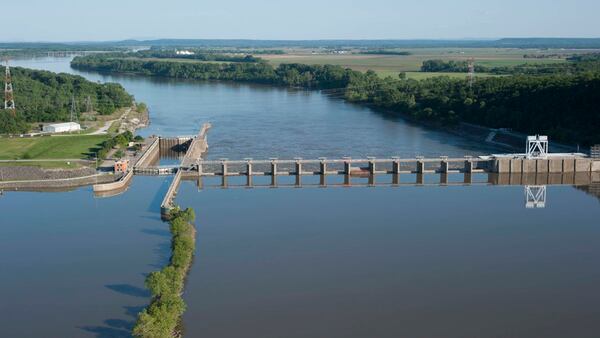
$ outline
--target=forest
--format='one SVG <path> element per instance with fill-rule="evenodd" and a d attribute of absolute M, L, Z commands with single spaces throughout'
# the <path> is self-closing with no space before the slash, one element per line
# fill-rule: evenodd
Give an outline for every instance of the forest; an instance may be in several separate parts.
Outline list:
<path fill-rule="evenodd" d="M 252 82 L 309 89 L 320 89 L 327 94 L 394 113 L 446 126 L 462 122 L 474 123 L 494 128 L 508 128 L 528 134 L 547 134 L 554 140 L 585 145 L 600 143 L 600 135 L 597 131 L 600 126 L 600 74 L 597 61 L 593 59 L 584 67 L 576 65 L 567 73 L 557 73 L 529 75 L 520 74 L 509 76 L 478 78 L 471 88 L 465 80 L 441 76 L 418 81 L 404 78 L 382 78 L 372 71 L 364 73 L 329 65 L 282 64 L 276 68 L 266 63 L 199 64 L 167 61 L 150 61 L 108 58 L 98 55 L 74 58 L 72 66 L 76 68 L 110 72 L 128 72 L 140 74 L 192 79 Z"/>
<path fill-rule="evenodd" d="M 587 54 L 583 55 L 577 55 L 567 58 L 566 62 L 554 63 L 534 63 L 536 64 L 527 63 L 509 66 L 502 66 L 490 67 L 479 65 L 474 61 L 474 69 L 476 73 L 487 73 L 497 75 L 540 75 L 563 74 L 576 74 L 584 72 L 600 72 L 600 54 Z M 468 61 L 457 61 L 451 60 L 447 61 L 435 59 L 433 60 L 426 60 L 422 63 L 421 72 L 451 72 L 466 73 L 468 70 Z"/>
<path fill-rule="evenodd" d="M 69 121 L 72 102 L 74 98 L 77 113 L 85 112 L 90 106 L 100 114 L 107 115 L 112 113 L 118 108 L 130 106 L 133 101 L 132 96 L 128 94 L 122 86 L 114 83 L 100 84 L 89 81 L 82 77 L 63 73 L 59 74 L 46 71 L 34 70 L 16 67 L 11 69 L 12 81 L 14 92 L 16 111 L 15 117 L 9 112 L 4 110 L 0 111 L 0 133 L 23 133 L 29 131 L 31 123 L 40 122 L 54 122 Z M 0 86 L 4 89 L 4 77 L 0 81 Z"/>

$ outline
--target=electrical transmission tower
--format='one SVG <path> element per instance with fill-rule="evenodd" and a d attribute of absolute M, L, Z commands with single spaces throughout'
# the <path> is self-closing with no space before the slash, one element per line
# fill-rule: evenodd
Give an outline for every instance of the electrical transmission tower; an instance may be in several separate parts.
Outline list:
<path fill-rule="evenodd" d="M 4 102 L 4 109 L 10 111 L 13 116 L 15 116 L 16 109 L 14 99 L 13 88 L 12 83 L 12 79 L 8 62 L 8 59 L 6 59 L 5 78 Z"/>
<path fill-rule="evenodd" d="M 474 58 L 472 57 L 468 59 L 468 76 L 467 76 L 470 89 L 472 89 L 473 84 L 475 80 L 475 71 Z"/>
<path fill-rule="evenodd" d="M 89 97 L 88 95 L 85 101 L 86 111 L 87 113 L 91 113 L 93 111 L 93 107 L 91 99 L 90 95 Z"/>
<path fill-rule="evenodd" d="M 75 98 L 76 97 L 72 96 L 71 106 L 70 115 L 70 122 L 77 122 L 78 117 L 77 116 L 77 108 Z"/>

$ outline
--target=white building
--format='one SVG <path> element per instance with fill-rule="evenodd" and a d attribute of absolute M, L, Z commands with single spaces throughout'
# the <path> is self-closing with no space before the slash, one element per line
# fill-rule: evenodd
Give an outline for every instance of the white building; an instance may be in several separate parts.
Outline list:
<path fill-rule="evenodd" d="M 178 55 L 194 55 L 195 53 L 191 51 L 185 50 L 177 50 L 176 53 Z"/>
<path fill-rule="evenodd" d="M 43 128 L 43 132 L 52 133 L 57 133 L 70 132 L 82 130 L 80 124 L 73 122 L 68 122 L 66 123 L 61 123 L 45 125 Z"/>

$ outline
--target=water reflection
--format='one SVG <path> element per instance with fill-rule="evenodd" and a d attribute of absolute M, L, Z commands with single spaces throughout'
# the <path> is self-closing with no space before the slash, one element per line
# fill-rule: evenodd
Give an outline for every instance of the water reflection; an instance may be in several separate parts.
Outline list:
<path fill-rule="evenodd" d="M 376 187 L 436 186 L 469 186 L 494 185 L 507 186 L 520 185 L 524 186 L 525 208 L 546 208 L 547 185 L 559 185 L 576 186 L 600 199 L 600 190 L 593 188 L 600 185 L 600 178 L 588 173 L 568 174 L 510 174 L 480 173 L 476 174 L 466 173 L 453 175 L 445 174 L 433 175 L 413 174 L 391 175 L 365 175 L 361 176 L 345 175 L 316 175 L 268 176 L 242 176 L 196 177 L 192 174 L 183 179 L 194 181 L 198 190 L 211 188 L 232 189 L 241 188 L 245 189 L 264 188 L 331 188 Z M 439 181 L 435 179 L 439 176 Z"/>
<path fill-rule="evenodd" d="M 524 187 L 525 195 L 525 207 L 530 209 L 533 208 L 546 208 L 546 186 L 542 185 L 543 186 L 532 186 L 528 185 Z"/>
<path fill-rule="evenodd" d="M 252 188 L 244 188 L 247 177 L 227 177 L 228 189 L 218 189 L 221 178 L 204 179 L 201 191 L 192 181 L 182 184 L 177 200 L 179 204 L 194 207 L 198 213 L 198 253 L 189 278 L 185 296 L 188 307 L 185 317 L 187 333 L 192 336 L 245 337 L 454 337 L 502 336 L 521 337 L 593 337 L 599 328 L 595 320 L 599 301 L 600 270 L 595 262 L 600 258 L 600 229 L 596 221 L 600 214 L 597 202 L 569 185 L 549 185 L 546 189 L 553 201 L 552 206 L 535 213 L 526 209 L 523 200 L 522 178 L 499 178 L 493 182 L 510 182 L 514 184 L 492 185 L 487 176 L 473 175 L 474 184 L 462 185 L 463 175 L 449 175 L 448 180 L 459 184 L 439 184 L 439 175 L 423 175 L 423 185 L 416 184 L 416 176 L 401 175 L 400 180 L 409 184 L 369 187 L 369 177 L 350 177 L 351 189 L 320 188 L 321 176 L 302 176 L 301 186 L 315 189 L 295 188 L 297 177 L 277 176 L 277 188 L 270 188 L 271 177 L 253 177 Z M 327 185 L 344 185 L 345 176 L 327 178 Z M 386 178 L 378 176 L 375 180 L 379 185 Z"/>

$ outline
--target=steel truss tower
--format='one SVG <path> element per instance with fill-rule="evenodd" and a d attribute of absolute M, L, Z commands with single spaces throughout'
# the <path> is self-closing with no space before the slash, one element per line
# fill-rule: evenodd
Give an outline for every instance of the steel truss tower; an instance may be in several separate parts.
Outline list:
<path fill-rule="evenodd" d="M 16 107 L 15 106 L 13 90 L 12 79 L 8 62 L 6 59 L 5 78 L 4 101 L 4 109 L 11 111 L 12 115 L 15 116 Z"/>
<path fill-rule="evenodd" d="M 471 89 L 475 80 L 475 72 L 474 57 L 473 59 L 472 57 L 468 59 L 468 80 L 469 86 Z"/>

